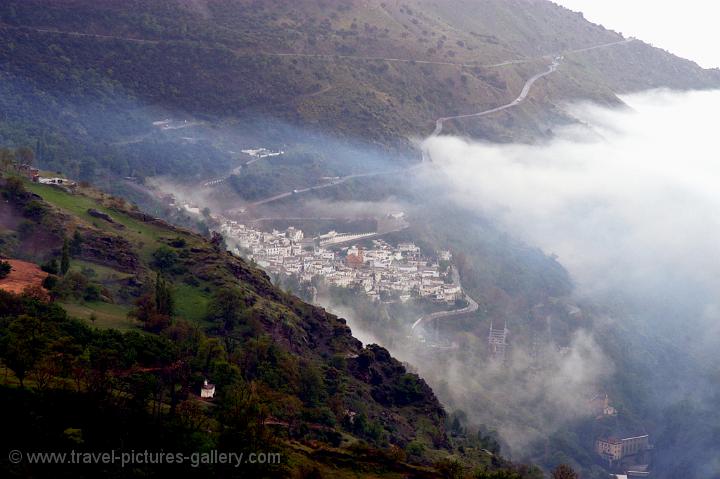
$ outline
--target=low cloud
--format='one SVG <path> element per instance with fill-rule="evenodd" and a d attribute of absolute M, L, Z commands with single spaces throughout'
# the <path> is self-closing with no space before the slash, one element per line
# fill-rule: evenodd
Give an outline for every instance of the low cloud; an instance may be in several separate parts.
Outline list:
<path fill-rule="evenodd" d="M 597 387 L 610 377 L 614 368 L 588 331 L 580 331 L 573 336 L 568 348 L 561 352 L 551 344 L 545 344 L 538 352 L 539 359 L 533 358 L 521 348 L 513 349 L 506 365 L 478 361 L 476 365 L 463 361 L 454 361 L 447 367 L 433 371 L 433 363 L 418 362 L 421 374 L 436 378 L 445 378 L 441 393 L 445 400 L 454 407 L 468 412 L 474 422 L 492 425 L 511 449 L 506 453 L 522 455 L 527 452 L 527 448 L 575 419 L 587 417 L 591 414 L 589 399 L 598 391 Z"/>
<path fill-rule="evenodd" d="M 720 304 L 716 293 L 720 287 L 720 257 L 717 253 L 720 234 L 720 190 L 716 182 L 720 175 L 715 117 L 720 109 L 720 91 L 679 93 L 662 90 L 624 97 L 627 109 L 610 109 L 587 104 L 567 106 L 568 110 L 581 124 L 559 129 L 554 140 L 540 145 L 496 145 L 449 137 L 429 138 L 424 145 L 434 161 L 422 174 L 425 180 L 447 191 L 448 196 L 462 206 L 479 209 L 500 222 L 507 230 L 559 257 L 559 261 L 570 270 L 580 293 L 591 295 L 622 293 L 634 301 L 653 305 L 653 314 L 668 306 L 668 315 L 655 320 L 671 327 L 697 327 L 699 331 L 713 326 Z M 704 346 L 709 346 L 718 338 L 706 338 Z"/>

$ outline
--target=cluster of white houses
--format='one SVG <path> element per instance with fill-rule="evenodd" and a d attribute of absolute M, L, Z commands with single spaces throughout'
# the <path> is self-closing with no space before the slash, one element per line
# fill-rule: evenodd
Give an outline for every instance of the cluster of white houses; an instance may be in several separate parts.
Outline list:
<path fill-rule="evenodd" d="M 425 298 L 438 302 L 453 303 L 464 296 L 461 287 L 452 280 L 450 262 L 452 258 L 449 251 L 442 251 L 434 258 L 425 257 L 414 243 L 403 243 L 393 246 L 382 240 L 372 240 L 372 246 L 365 249 L 356 245 L 345 248 L 338 252 L 322 246 L 322 235 L 318 240 L 307 238 L 301 230 L 291 227 L 284 231 L 263 232 L 231 220 L 223 220 L 220 230 L 229 245 L 234 246 L 237 252 L 255 261 L 260 267 L 273 274 L 295 275 L 300 281 L 309 283 L 316 277 L 321 277 L 329 285 L 346 288 L 357 288 L 373 299 L 406 301 L 412 298 Z"/>

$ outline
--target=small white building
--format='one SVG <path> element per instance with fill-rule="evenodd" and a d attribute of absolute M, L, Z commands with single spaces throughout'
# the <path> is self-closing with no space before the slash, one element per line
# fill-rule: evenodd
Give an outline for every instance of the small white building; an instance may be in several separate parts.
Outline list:
<path fill-rule="evenodd" d="M 55 177 L 49 178 L 45 177 L 41 177 L 37 176 L 37 182 L 41 184 L 50 185 L 58 185 L 69 186 L 73 187 L 76 186 L 75 182 L 64 178 Z"/>
<path fill-rule="evenodd" d="M 452 255 L 450 251 L 448 250 L 442 250 L 438 251 L 438 256 L 439 260 L 444 261 L 451 261 L 452 259 Z"/>
<path fill-rule="evenodd" d="M 304 233 L 302 231 L 291 226 L 291 227 L 287 228 L 286 232 L 285 233 L 287 238 L 292 241 L 297 242 L 301 241 L 304 237 Z"/>
<path fill-rule="evenodd" d="M 406 243 L 399 243 L 397 247 L 398 250 L 403 253 L 419 253 L 421 248 L 417 247 L 414 243 L 408 242 L 404 242 Z"/>
<path fill-rule="evenodd" d="M 215 385 L 213 384 L 209 384 L 206 378 L 204 381 L 203 387 L 202 385 L 200 393 L 201 398 L 211 399 L 214 397 L 215 391 Z"/>

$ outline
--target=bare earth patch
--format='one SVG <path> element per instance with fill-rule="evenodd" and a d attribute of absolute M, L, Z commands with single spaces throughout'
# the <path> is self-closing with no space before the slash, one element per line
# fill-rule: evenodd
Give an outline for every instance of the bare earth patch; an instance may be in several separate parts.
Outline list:
<path fill-rule="evenodd" d="M 6 261 L 11 265 L 12 269 L 8 276 L 0 280 L 0 289 L 15 294 L 21 294 L 27 287 L 41 287 L 43 281 L 49 274 L 42 271 L 38 265 L 32 263 L 19 260 L 7 259 Z"/>

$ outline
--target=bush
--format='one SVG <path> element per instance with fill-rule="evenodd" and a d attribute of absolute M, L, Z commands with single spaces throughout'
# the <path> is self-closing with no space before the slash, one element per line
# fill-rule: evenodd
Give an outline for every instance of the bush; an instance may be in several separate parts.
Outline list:
<path fill-rule="evenodd" d="M 578 475 L 571 467 L 566 464 L 561 464 L 556 467 L 552 474 L 553 479 L 578 479 Z"/>
<path fill-rule="evenodd" d="M 0 261 L 0 279 L 7 277 L 10 273 L 12 269 L 11 265 L 6 261 Z"/>
<path fill-rule="evenodd" d="M 59 267 L 58 263 L 56 259 L 52 259 L 48 261 L 41 265 L 41 269 L 45 272 L 49 273 L 51 275 L 57 275 L 59 271 Z"/>
<path fill-rule="evenodd" d="M 92 268 L 88 267 L 82 267 L 81 272 L 84 275 L 89 278 L 94 278 L 92 277 L 98 276 L 97 275 L 96 271 Z"/>
<path fill-rule="evenodd" d="M 88 286 L 88 280 L 85 276 L 78 272 L 70 272 L 60 280 L 59 280 L 54 288 L 54 292 L 58 298 L 68 298 L 79 299 L 84 296 L 86 289 Z"/>
<path fill-rule="evenodd" d="M 449 479 L 458 479 L 462 478 L 463 474 L 463 469 L 462 464 L 456 460 L 452 459 L 443 459 L 435 464 L 436 469 L 441 473 L 442 477 Z"/>
<path fill-rule="evenodd" d="M 43 280 L 42 285 L 44 289 L 50 290 L 54 288 L 57 284 L 58 282 L 58 277 L 52 274 L 50 274 Z"/>
<path fill-rule="evenodd" d="M 421 457 L 425 450 L 425 445 L 421 442 L 417 440 L 414 440 L 407 444 L 406 449 L 407 454 L 415 456 Z"/>
<path fill-rule="evenodd" d="M 76 257 L 80 255 L 82 251 L 82 247 L 83 241 L 82 235 L 76 230 L 73 235 L 72 239 L 69 246 L 69 252 L 71 256 Z"/>
<path fill-rule="evenodd" d="M 170 245 L 175 248 L 184 248 L 186 245 L 186 240 L 183 238 L 178 237 L 170 241 Z"/>
<path fill-rule="evenodd" d="M 399 405 L 405 405 L 410 404 L 423 398 L 423 393 L 422 388 L 417 376 L 413 374 L 405 374 L 400 377 L 395 387 L 394 396 L 395 403 Z"/>
<path fill-rule="evenodd" d="M 96 284 L 90 284 L 84 289 L 83 299 L 86 301 L 99 301 L 101 298 L 102 292 L 100 287 Z"/>
<path fill-rule="evenodd" d="M 44 206 L 40 202 L 33 200 L 27 204 L 23 210 L 23 215 L 28 218 L 34 221 L 39 221 L 45 216 L 46 210 Z"/>
<path fill-rule="evenodd" d="M 335 414 L 326 406 L 322 406 L 320 407 L 306 410 L 303 415 L 303 419 L 309 422 L 314 423 L 320 424 L 326 426 L 333 427 L 337 424 L 337 420 Z"/>
<path fill-rule="evenodd" d="M 327 395 L 324 382 L 323 383 L 322 375 L 318 368 L 308 362 L 301 365 L 300 371 L 299 396 L 307 406 L 312 407 L 318 406 Z"/>
<path fill-rule="evenodd" d="M 177 253 L 171 249 L 167 246 L 160 246 L 153 254 L 153 264 L 162 271 L 167 271 L 171 269 L 175 264 L 177 260 Z"/>

